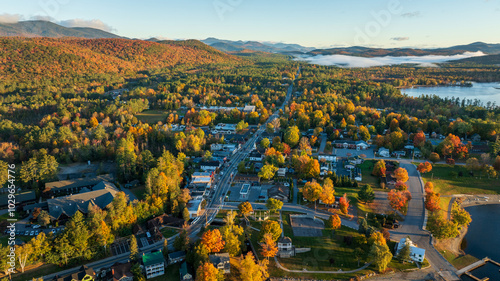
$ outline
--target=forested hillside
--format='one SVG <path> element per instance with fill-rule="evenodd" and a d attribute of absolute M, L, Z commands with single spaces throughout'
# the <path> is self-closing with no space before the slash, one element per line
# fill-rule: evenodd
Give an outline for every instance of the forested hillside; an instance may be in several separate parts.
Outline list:
<path fill-rule="evenodd" d="M 79 81 L 102 83 L 121 80 L 135 76 L 137 72 L 147 70 L 156 70 L 181 65 L 192 66 L 213 63 L 235 63 L 241 60 L 216 50 L 199 42 L 193 41 L 184 43 L 174 42 L 165 42 L 159 43 L 146 41 L 122 39 L 65 39 L 8 37 L 0 39 L 0 92 L 12 92 L 16 90 L 39 88 L 41 86 L 77 86 Z"/>

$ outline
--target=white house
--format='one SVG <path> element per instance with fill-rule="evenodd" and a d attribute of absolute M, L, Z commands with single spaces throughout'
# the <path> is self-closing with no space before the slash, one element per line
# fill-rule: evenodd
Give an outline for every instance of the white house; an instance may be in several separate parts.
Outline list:
<path fill-rule="evenodd" d="M 217 168 L 220 168 L 221 164 L 219 161 L 203 161 L 205 162 L 200 162 L 200 169 L 201 169 L 206 172 L 212 172 L 217 170 Z"/>
<path fill-rule="evenodd" d="M 264 155 L 259 152 L 255 150 L 253 151 L 249 154 L 249 160 L 253 162 L 260 162 L 264 159 Z"/>
<path fill-rule="evenodd" d="M 250 105 L 246 105 L 243 110 L 243 112 L 247 113 L 254 112 L 256 108 L 255 106 Z"/>
<path fill-rule="evenodd" d="M 402 238 L 398 244 L 396 246 L 396 255 L 398 255 L 401 250 L 402 249 L 408 244 L 410 247 L 410 257 L 413 261 L 418 262 L 423 262 L 425 257 L 425 249 L 419 248 L 408 238 Z"/>
<path fill-rule="evenodd" d="M 212 130 L 212 134 L 232 134 L 236 133 L 236 124 L 228 124 L 220 123 L 215 126 L 214 130 Z"/>
<path fill-rule="evenodd" d="M 318 157 L 318 161 L 322 161 L 323 159 L 328 162 L 337 162 L 337 157 L 332 155 L 319 155 Z"/>
<path fill-rule="evenodd" d="M 202 207 L 201 209 L 203 199 L 197 199 L 193 200 L 190 200 L 187 205 L 187 208 L 189 212 L 190 218 L 193 218 L 199 216 L 201 213 Z"/>
<path fill-rule="evenodd" d="M 390 150 L 383 147 L 381 147 L 380 149 L 379 147 L 378 154 L 379 156 L 384 157 L 390 157 Z"/>
<path fill-rule="evenodd" d="M 287 172 L 287 168 L 279 168 L 277 173 L 278 177 L 285 177 Z"/>
<path fill-rule="evenodd" d="M 286 258 L 288 257 L 295 256 L 295 249 L 293 245 L 292 246 L 292 242 L 291 238 L 287 237 L 283 237 L 279 239 L 277 244 L 278 248 L 278 256 L 282 258 Z"/>

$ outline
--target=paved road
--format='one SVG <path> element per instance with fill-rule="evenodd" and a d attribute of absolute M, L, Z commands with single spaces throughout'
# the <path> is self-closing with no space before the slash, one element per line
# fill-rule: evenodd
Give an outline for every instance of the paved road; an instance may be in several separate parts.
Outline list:
<path fill-rule="evenodd" d="M 295 177 L 293 180 L 293 204 L 298 204 L 298 191 L 299 191 L 297 179 Z"/>
<path fill-rule="evenodd" d="M 415 166 L 411 164 L 411 160 L 400 160 L 400 166 L 404 168 L 408 171 L 409 179 L 408 183 L 410 191 L 412 195 L 412 199 L 409 203 L 408 210 L 405 220 L 400 228 L 390 231 L 392 240 L 399 240 L 410 235 L 410 239 L 420 247 L 426 250 L 425 256 L 435 270 L 442 276 L 448 276 L 445 280 L 460 280 L 455 273 L 456 269 L 445 259 L 441 255 L 433 246 L 431 243 L 431 235 L 422 229 L 424 222 L 425 215 L 424 202 L 424 193 L 423 182 Z"/>
<path fill-rule="evenodd" d="M 215 193 L 209 201 L 205 212 L 199 217 L 193 221 L 189 229 L 189 236 L 195 239 L 201 228 L 204 225 L 211 222 L 215 217 L 220 209 L 225 205 L 224 199 L 230 187 L 234 175 L 237 175 L 237 167 L 240 162 L 246 158 L 249 153 L 253 150 L 253 146 L 260 136 L 265 130 L 267 124 L 279 117 L 279 109 L 284 110 L 292 96 L 293 88 L 293 84 L 292 82 L 288 89 L 286 98 L 281 107 L 277 109 L 255 133 L 231 159 L 224 167 L 217 177 L 218 184 Z M 300 68 L 296 75 L 296 79 L 300 72 Z"/>

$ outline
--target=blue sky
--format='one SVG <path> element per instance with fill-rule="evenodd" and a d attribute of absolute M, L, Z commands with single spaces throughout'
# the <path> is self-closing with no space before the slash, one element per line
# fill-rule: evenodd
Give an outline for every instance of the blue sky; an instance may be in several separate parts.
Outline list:
<path fill-rule="evenodd" d="M 500 43 L 500 0 L 367 0 L 298 1 L 294 0 L 282 1 L 264 0 L 145 0 L 141 1 L 117 0 L 37 0 L 7 1 L 1 0 L 0 21 L 11 21 L 41 18 L 68 26 L 90 26 L 109 30 L 120 35 L 133 38 L 144 38 L 157 37 L 175 39 L 203 39 L 209 37 L 234 40 L 248 40 L 296 43 L 306 46 L 320 47 L 360 45 L 382 47 L 436 47 L 470 43 L 477 41 L 492 43 Z"/>

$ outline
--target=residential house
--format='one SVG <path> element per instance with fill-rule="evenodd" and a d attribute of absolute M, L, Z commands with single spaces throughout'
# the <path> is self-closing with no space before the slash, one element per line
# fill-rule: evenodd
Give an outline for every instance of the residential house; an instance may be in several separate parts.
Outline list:
<path fill-rule="evenodd" d="M 278 241 L 277 245 L 278 247 L 278 256 L 281 258 L 286 258 L 290 257 L 295 256 L 295 248 L 292 244 L 292 242 L 291 238 L 287 237 L 281 237 Z"/>
<path fill-rule="evenodd" d="M 471 141 L 474 142 L 479 142 L 481 141 L 481 137 L 480 135 L 476 133 L 477 134 L 475 134 L 471 137 Z"/>
<path fill-rule="evenodd" d="M 281 201 L 286 203 L 287 202 L 288 202 L 290 195 L 290 188 L 280 184 L 278 184 L 268 189 L 268 198 L 273 198 Z"/>
<path fill-rule="evenodd" d="M 173 264 L 184 261 L 186 257 L 186 252 L 184 251 L 176 251 L 178 252 L 169 253 L 168 256 L 168 265 Z"/>
<path fill-rule="evenodd" d="M 248 183 L 253 184 L 258 183 L 260 182 L 260 178 L 258 175 L 250 174 L 238 174 L 234 177 L 233 182 L 236 183 Z"/>
<path fill-rule="evenodd" d="M 93 269 L 83 265 L 79 270 L 78 272 L 61 277 L 56 276 L 51 280 L 56 281 L 92 281 L 96 280 L 96 275 Z"/>
<path fill-rule="evenodd" d="M 146 224 L 149 231 L 159 230 L 160 229 L 167 226 L 176 227 L 180 227 L 183 225 L 184 221 L 183 219 L 172 216 L 170 216 L 164 213 L 164 214 L 160 215 L 149 220 Z"/>
<path fill-rule="evenodd" d="M 369 144 L 364 141 L 340 140 L 336 140 L 331 143 L 337 148 L 349 149 L 364 150 L 368 149 L 370 146 Z"/>
<path fill-rule="evenodd" d="M 256 150 L 252 151 L 249 155 L 249 157 L 250 161 L 255 162 L 259 162 L 263 161 L 264 157 L 264 155 L 258 151 Z"/>
<path fill-rule="evenodd" d="M 379 147 L 378 154 L 381 157 L 390 157 L 390 150 L 383 147 L 381 147 L 380 149 Z"/>
<path fill-rule="evenodd" d="M 145 254 L 143 253 L 142 257 L 142 261 L 146 275 L 147 280 L 148 279 L 163 275 L 164 275 L 165 271 L 165 260 L 162 251 L 160 250 L 161 251 Z"/>
<path fill-rule="evenodd" d="M 228 253 L 217 253 L 213 255 L 209 255 L 209 259 L 210 261 L 217 269 L 222 270 L 226 274 L 230 273 L 230 258 Z"/>
<path fill-rule="evenodd" d="M 196 217 L 200 215 L 202 210 L 202 201 L 203 203 L 204 199 L 193 199 L 195 200 L 190 200 L 187 205 L 187 208 L 189 212 L 190 218 L 192 218 Z"/>
<path fill-rule="evenodd" d="M 180 280 L 183 281 L 192 281 L 194 280 L 193 275 L 190 271 L 186 262 L 183 262 L 179 270 L 180 274 Z"/>
<path fill-rule="evenodd" d="M 249 113 L 254 112 L 256 107 L 252 105 L 246 105 L 243 110 L 244 113 Z"/>
<path fill-rule="evenodd" d="M 287 172 L 287 168 L 279 168 L 277 172 L 277 176 L 280 177 L 285 177 Z"/>
<path fill-rule="evenodd" d="M 397 242 L 396 249 L 396 255 L 398 255 L 401 250 L 402 249 L 408 244 L 410 247 L 410 259 L 416 262 L 423 262 L 425 258 L 425 249 L 419 248 L 408 238 L 402 238 L 398 244 Z"/>
<path fill-rule="evenodd" d="M 130 261 L 126 263 L 116 263 L 112 266 L 110 272 L 109 270 L 106 276 L 107 280 L 108 281 L 133 281 L 133 274 L 131 273 L 131 269 L 132 265 Z"/>
<path fill-rule="evenodd" d="M 200 163 L 200 169 L 206 172 L 212 172 L 217 170 L 221 166 L 221 162 L 219 161 L 203 161 L 201 162 Z"/>
<path fill-rule="evenodd" d="M 333 162 L 337 162 L 337 157 L 332 155 L 319 155 L 318 157 L 318 161 Z"/>
<path fill-rule="evenodd" d="M 211 131 L 213 135 L 217 134 L 232 134 L 236 133 L 236 124 L 228 124 L 220 123 L 215 126 L 215 128 Z"/>

